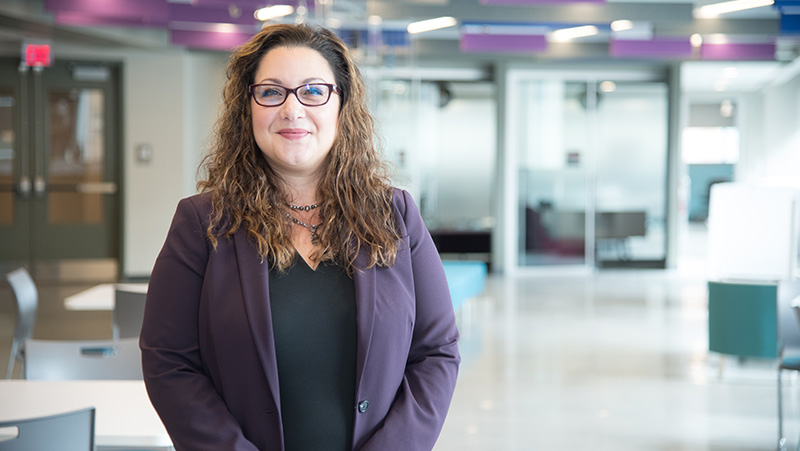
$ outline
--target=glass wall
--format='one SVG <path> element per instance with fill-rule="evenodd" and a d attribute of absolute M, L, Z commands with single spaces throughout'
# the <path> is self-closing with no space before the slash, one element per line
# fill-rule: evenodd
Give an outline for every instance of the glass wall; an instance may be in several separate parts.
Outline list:
<path fill-rule="evenodd" d="M 516 216 L 516 265 L 524 267 L 549 266 L 605 267 L 622 266 L 645 266 L 664 267 L 666 255 L 667 163 L 668 141 L 668 89 L 664 82 L 615 79 L 542 77 L 532 74 L 512 77 L 508 89 L 509 120 L 512 124 L 509 150 L 513 153 L 518 201 Z"/>
<path fill-rule="evenodd" d="M 372 107 L 385 155 L 395 166 L 394 184 L 410 191 L 416 200 L 443 258 L 468 258 L 489 261 L 491 249 L 491 233 L 494 223 L 492 208 L 496 154 L 496 109 L 495 89 L 493 83 L 478 81 L 451 81 L 382 79 L 371 84 L 377 88 L 372 98 L 377 100 Z"/>

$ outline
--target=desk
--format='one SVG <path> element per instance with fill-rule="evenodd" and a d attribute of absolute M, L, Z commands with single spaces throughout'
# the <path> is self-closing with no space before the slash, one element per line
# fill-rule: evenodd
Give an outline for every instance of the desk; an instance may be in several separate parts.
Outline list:
<path fill-rule="evenodd" d="M 143 283 L 119 284 L 110 283 L 97 285 L 91 288 L 68 297 L 64 299 L 65 308 L 69 310 L 108 310 L 110 311 L 114 309 L 114 292 L 116 288 L 139 292 L 146 292 L 149 284 Z"/>
<path fill-rule="evenodd" d="M 164 427 L 152 406 L 146 393 L 143 381 L 121 381 L 117 380 L 89 381 L 50 381 L 0 380 L 0 421 L 30 418 L 66 412 L 92 406 L 96 408 L 96 420 L 95 424 L 96 442 L 98 449 L 109 447 L 120 447 L 153 450 L 172 450 L 172 443 Z"/>

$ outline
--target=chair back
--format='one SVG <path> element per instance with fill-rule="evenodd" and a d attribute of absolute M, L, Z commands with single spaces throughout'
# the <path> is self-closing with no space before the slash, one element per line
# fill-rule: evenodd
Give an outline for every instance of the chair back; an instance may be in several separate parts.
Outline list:
<path fill-rule="evenodd" d="M 25 378 L 31 380 L 142 380 L 141 354 L 137 337 L 128 339 L 93 341 L 80 341 L 38 340 L 30 339 L 26 341 Z"/>
<path fill-rule="evenodd" d="M 745 357 L 777 358 L 780 354 L 780 342 L 778 334 L 777 291 L 777 284 L 757 284 L 708 282 L 708 323 L 709 351 Z"/>
<path fill-rule="evenodd" d="M 11 287 L 16 306 L 16 320 L 9 362 L 7 369 L 6 379 L 10 379 L 13 374 L 14 365 L 17 359 L 22 361 L 22 355 L 24 347 L 24 341 L 32 337 L 38 305 L 38 292 L 35 283 L 26 269 L 19 268 L 5 275 Z"/>
<path fill-rule="evenodd" d="M 139 337 L 143 321 L 146 296 L 146 292 L 140 291 L 133 291 L 117 287 L 115 293 L 113 316 L 113 337 L 116 339 Z"/>
<path fill-rule="evenodd" d="M 43 450 L 76 451 L 95 451 L 95 407 L 43 417 L 0 422 L 0 451 L 20 451 Z M 16 431 L 10 436 L 3 432 L 9 430 Z"/>

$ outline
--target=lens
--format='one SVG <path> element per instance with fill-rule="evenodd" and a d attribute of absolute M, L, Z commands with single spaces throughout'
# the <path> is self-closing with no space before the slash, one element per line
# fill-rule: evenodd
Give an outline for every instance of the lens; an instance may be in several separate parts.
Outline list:
<path fill-rule="evenodd" d="M 279 86 L 273 85 L 259 85 L 254 87 L 253 92 L 254 97 L 257 103 L 267 106 L 278 105 L 282 103 L 287 94 L 285 89 Z"/>
<path fill-rule="evenodd" d="M 301 103 L 308 105 L 321 105 L 327 102 L 330 95 L 330 89 L 328 85 L 322 84 L 307 84 L 296 89 L 298 97 L 301 101 Z"/>

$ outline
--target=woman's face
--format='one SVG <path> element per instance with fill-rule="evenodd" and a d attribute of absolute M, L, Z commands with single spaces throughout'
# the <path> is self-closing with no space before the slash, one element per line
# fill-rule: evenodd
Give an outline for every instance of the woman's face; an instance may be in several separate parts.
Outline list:
<path fill-rule="evenodd" d="M 290 93 L 282 105 L 274 107 L 265 107 L 258 104 L 251 97 L 252 122 L 255 141 L 273 169 L 282 174 L 293 176 L 318 176 L 335 139 L 341 98 L 334 92 L 326 104 L 319 106 L 306 106 L 300 103 L 295 95 Z M 277 47 L 266 53 L 259 64 L 255 76 L 254 84 L 275 84 L 291 89 L 310 83 L 335 83 L 335 77 L 329 64 L 319 52 L 307 47 Z"/>

